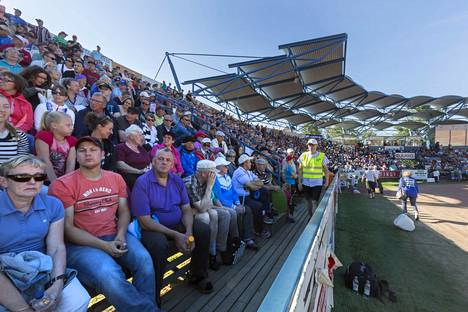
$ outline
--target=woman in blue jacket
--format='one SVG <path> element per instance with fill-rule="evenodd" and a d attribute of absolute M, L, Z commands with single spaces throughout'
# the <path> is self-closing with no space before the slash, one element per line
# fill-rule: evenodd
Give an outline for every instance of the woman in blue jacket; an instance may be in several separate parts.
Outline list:
<path fill-rule="evenodd" d="M 419 219 L 417 206 L 416 202 L 419 191 L 418 186 L 416 180 L 412 176 L 412 172 L 408 171 L 404 171 L 402 176 L 399 182 L 399 190 L 402 190 L 404 194 L 402 201 L 403 212 L 407 214 L 407 200 L 409 199 L 411 204 L 414 208 L 414 214 L 415 220 Z"/>

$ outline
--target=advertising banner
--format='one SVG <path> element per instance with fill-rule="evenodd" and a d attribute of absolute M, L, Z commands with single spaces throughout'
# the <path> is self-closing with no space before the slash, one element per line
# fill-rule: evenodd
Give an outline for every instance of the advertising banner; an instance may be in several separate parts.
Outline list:
<path fill-rule="evenodd" d="M 398 170 L 393 171 L 389 170 L 380 170 L 380 177 L 381 179 L 390 178 L 399 178 L 400 176 L 400 171 Z"/>
<path fill-rule="evenodd" d="M 402 151 L 404 150 L 404 146 L 384 146 L 384 150 L 389 151 Z"/>
<path fill-rule="evenodd" d="M 412 172 L 412 177 L 416 179 L 417 180 L 427 180 L 428 176 L 428 170 L 424 169 L 417 169 L 419 170 L 411 169 L 406 169 L 403 171 L 408 171 Z"/>
<path fill-rule="evenodd" d="M 395 153 L 395 158 L 398 159 L 412 160 L 415 159 L 415 153 L 408 152 L 402 153 L 403 152 L 399 152 Z"/>

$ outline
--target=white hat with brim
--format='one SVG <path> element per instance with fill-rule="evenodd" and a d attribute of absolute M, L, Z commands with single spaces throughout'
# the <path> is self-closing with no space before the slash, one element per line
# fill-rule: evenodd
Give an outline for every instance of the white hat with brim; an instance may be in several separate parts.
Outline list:
<path fill-rule="evenodd" d="M 222 157 L 219 157 L 215 159 L 215 161 L 216 167 L 221 166 L 227 166 L 231 163 L 230 162 L 226 160 L 226 159 Z"/>
<path fill-rule="evenodd" d="M 246 154 L 244 154 L 240 156 L 238 160 L 238 164 L 241 165 L 246 161 L 248 160 L 252 160 L 254 158 Z"/>

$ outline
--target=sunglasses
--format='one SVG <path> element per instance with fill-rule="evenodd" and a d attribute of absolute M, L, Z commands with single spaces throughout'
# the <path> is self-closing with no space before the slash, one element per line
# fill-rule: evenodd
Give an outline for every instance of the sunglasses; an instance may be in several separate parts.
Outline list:
<path fill-rule="evenodd" d="M 172 122 L 172 120 L 166 119 L 163 120 L 166 121 Z"/>
<path fill-rule="evenodd" d="M 153 122 L 154 122 L 154 119 L 148 118 L 147 117 L 146 121 Z"/>
<path fill-rule="evenodd" d="M 65 96 L 65 94 L 63 94 L 60 92 L 52 92 L 53 95 L 58 95 Z"/>
<path fill-rule="evenodd" d="M 28 182 L 32 179 L 30 178 L 34 179 L 35 182 L 42 182 L 46 180 L 47 176 L 47 174 L 43 173 L 39 174 L 33 174 L 35 175 L 27 174 L 21 174 L 11 175 L 7 175 L 8 178 L 16 182 L 24 183 L 27 182 Z"/>

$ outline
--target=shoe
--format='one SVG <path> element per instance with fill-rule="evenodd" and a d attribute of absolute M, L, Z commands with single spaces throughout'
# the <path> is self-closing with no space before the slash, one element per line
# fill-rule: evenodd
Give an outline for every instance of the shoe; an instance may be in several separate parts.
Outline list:
<path fill-rule="evenodd" d="M 267 239 L 271 237 L 272 236 L 271 232 L 267 230 L 263 230 L 263 231 L 260 236 L 263 238 L 266 238 Z"/>
<path fill-rule="evenodd" d="M 419 220 L 419 215 L 417 211 L 414 213 L 414 217 L 416 221 Z"/>
<path fill-rule="evenodd" d="M 206 278 L 202 278 L 191 276 L 189 279 L 189 284 L 194 286 L 197 290 L 203 294 L 208 294 L 212 292 L 214 288 L 213 287 L 212 283 Z"/>
<path fill-rule="evenodd" d="M 295 223 L 295 219 L 291 216 L 288 216 L 286 220 L 287 222 L 291 223 Z"/>
<path fill-rule="evenodd" d="M 269 224 L 270 225 L 274 223 L 274 222 L 273 218 L 271 218 L 267 216 L 266 217 L 265 215 L 263 223 L 264 222 L 265 224 Z"/>
<path fill-rule="evenodd" d="M 210 269 L 212 269 L 214 271 L 218 271 L 220 268 L 220 266 L 218 262 L 217 261 L 216 256 L 212 255 L 210 255 L 209 261 L 209 265 Z"/>
<path fill-rule="evenodd" d="M 232 264 L 235 264 L 239 262 L 244 253 L 246 246 L 246 244 L 242 241 L 241 241 L 238 248 L 237 249 L 234 253 L 234 258 Z"/>
<path fill-rule="evenodd" d="M 254 240 L 250 239 L 247 239 L 245 243 L 245 247 L 248 249 L 255 250 L 255 251 L 259 249 L 258 245 L 256 244 Z"/>

